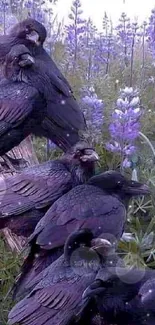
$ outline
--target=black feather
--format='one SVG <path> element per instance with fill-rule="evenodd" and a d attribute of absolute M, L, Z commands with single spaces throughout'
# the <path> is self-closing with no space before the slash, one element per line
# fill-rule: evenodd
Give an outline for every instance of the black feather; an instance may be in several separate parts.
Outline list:
<path fill-rule="evenodd" d="M 112 243 L 117 241 L 122 235 L 126 219 L 126 205 L 132 195 L 124 192 L 130 182 L 125 179 L 125 177 L 118 173 L 111 171 L 108 177 L 107 172 L 93 177 L 88 181 L 91 185 L 88 184 L 76 186 L 57 200 L 47 212 L 37 225 L 32 235 L 30 236 L 29 241 L 31 249 L 30 254 L 34 264 L 36 259 L 33 253 L 33 246 L 37 247 L 38 254 L 45 257 L 39 259 L 40 264 L 33 272 L 36 275 L 44 269 L 45 261 L 47 258 L 47 265 L 49 256 L 51 256 L 53 260 L 57 258 L 56 250 L 62 248 L 68 235 L 74 231 L 84 228 L 89 228 L 95 237 L 101 236 L 112 241 Z M 29 272 L 31 273 L 33 268 L 26 259 L 22 269 L 22 279 L 21 284 L 19 278 L 19 292 L 25 275 L 28 280 L 27 267 L 29 268 Z M 137 183 L 137 193 L 141 194 L 142 184 Z M 145 187 L 145 192 L 143 189 L 143 194 L 148 192 L 148 188 Z M 123 180 L 121 185 L 119 180 Z M 134 183 L 133 181 L 133 187 L 135 190 Z"/>
<path fill-rule="evenodd" d="M 36 119 L 36 125 L 31 128 L 31 132 L 40 136 L 45 136 L 49 138 L 65 151 L 81 139 L 85 138 L 86 126 L 86 122 L 77 102 L 73 95 L 70 85 L 42 46 L 46 37 L 46 31 L 43 25 L 32 19 L 28 19 L 14 26 L 9 35 L 1 36 L 0 41 L 0 61 L 3 62 L 13 46 L 17 46 L 20 44 L 24 44 L 35 59 L 35 63 L 30 69 L 24 69 L 24 73 L 23 80 L 33 87 L 35 86 L 43 95 L 45 101 L 43 107 L 47 110 L 44 113 L 44 117 L 41 124 Z M 32 41 L 27 39 L 27 36 L 34 30 L 38 33 L 39 45 L 37 45 Z M 17 78 L 16 71 L 15 69 L 14 76 L 11 71 L 11 75 L 15 78 Z M 9 74 L 10 75 L 9 67 L 7 67 Z M 39 127 L 36 127 L 38 123 Z"/>
<path fill-rule="evenodd" d="M 36 225 L 51 205 L 61 196 L 75 186 L 79 184 L 85 183 L 94 172 L 94 165 L 96 154 L 92 148 L 88 148 L 88 144 L 83 142 L 84 143 L 78 143 L 64 154 L 60 159 L 50 161 L 24 169 L 21 173 L 14 176 L 8 177 L 5 181 L 1 180 L 0 183 L 0 229 L 7 227 L 17 234 L 27 237 L 33 232 Z M 85 161 L 81 161 L 84 157 Z"/>

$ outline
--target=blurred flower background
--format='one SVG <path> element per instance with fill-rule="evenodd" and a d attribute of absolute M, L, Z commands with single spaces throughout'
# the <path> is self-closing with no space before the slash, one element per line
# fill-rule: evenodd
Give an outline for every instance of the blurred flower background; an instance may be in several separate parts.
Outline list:
<path fill-rule="evenodd" d="M 152 196 L 145 199 L 143 197 L 132 201 L 128 213 L 128 223 L 126 231 L 119 245 L 120 254 L 128 265 L 138 265 L 155 267 L 155 166 L 155 41 L 155 9 L 152 8 L 149 19 L 140 24 L 136 21 L 132 21 L 124 11 L 120 16 L 119 21 L 116 26 L 106 12 L 103 14 L 102 25 L 102 30 L 98 30 L 91 17 L 86 19 L 83 12 L 80 0 L 73 0 L 66 26 L 54 13 L 54 8 L 60 0 L 0 0 L 0 34 L 6 34 L 11 26 L 17 22 L 29 16 L 35 18 L 45 25 L 48 33 L 45 48 L 53 58 L 72 86 L 75 95 L 81 106 L 87 120 L 90 136 L 101 158 L 100 163 L 100 169 L 104 170 L 111 169 L 117 169 L 128 176 L 146 183 L 152 188 Z M 20 259 L 16 254 L 11 254 L 1 238 L 0 245 L 0 285 L 1 289 L 0 298 L 0 324 L 4 325 L 10 305 L 9 299 L 3 300 L 19 269 Z M 33 139 L 37 155 L 40 161 L 53 158 L 59 156 L 60 152 L 51 141 Z"/>

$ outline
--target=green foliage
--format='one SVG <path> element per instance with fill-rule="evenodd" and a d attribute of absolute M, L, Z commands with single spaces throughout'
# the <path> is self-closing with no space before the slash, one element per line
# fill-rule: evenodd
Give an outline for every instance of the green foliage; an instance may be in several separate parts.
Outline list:
<path fill-rule="evenodd" d="M 120 242 L 119 245 L 119 253 L 122 254 L 125 264 L 130 266 L 141 267 L 146 267 L 155 268 L 155 234 L 154 236 L 155 230 L 155 217 L 153 217 L 148 225 L 147 225 L 142 224 L 138 218 L 133 218 L 129 226 L 130 233 L 124 233 L 123 237 Z"/>
<path fill-rule="evenodd" d="M 5 325 L 7 321 L 7 316 L 9 311 L 13 305 L 13 303 L 11 297 L 8 293 L 13 284 L 14 284 L 15 278 L 20 271 L 21 262 L 21 258 L 15 254 L 16 253 L 10 251 L 10 250 L 6 245 L 2 236 L 0 238 L 0 323 L 1 325 Z"/>

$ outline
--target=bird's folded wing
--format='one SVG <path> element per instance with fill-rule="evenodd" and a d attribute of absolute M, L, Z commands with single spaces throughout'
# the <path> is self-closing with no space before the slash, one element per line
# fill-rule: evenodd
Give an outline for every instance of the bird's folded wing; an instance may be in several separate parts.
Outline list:
<path fill-rule="evenodd" d="M 60 168 L 59 163 L 55 162 L 49 162 L 44 164 L 35 166 L 20 174 L 9 178 L 4 181 L 2 179 L 0 182 L 0 214 L 3 218 L 14 215 L 18 215 L 33 208 L 39 209 L 49 205 L 53 203 L 60 196 L 66 191 L 70 189 L 71 185 L 71 175 L 66 169 Z"/>
<path fill-rule="evenodd" d="M 45 275 L 42 280 L 34 289 L 31 294 L 16 305 L 12 310 L 9 315 L 9 323 L 10 325 L 18 322 L 27 325 L 25 324 L 37 325 L 38 323 L 41 325 L 45 323 L 54 325 L 67 324 L 69 320 L 73 317 L 80 302 L 82 297 L 83 292 L 89 284 L 93 281 L 94 277 L 91 273 L 85 274 L 84 276 L 80 276 L 72 271 L 72 269 L 68 270 L 68 271 L 62 268 L 55 270 L 55 268 L 50 272 L 44 271 L 43 275 Z M 60 278 L 58 275 L 60 272 Z M 55 281 L 55 276 L 57 278 Z"/>
<path fill-rule="evenodd" d="M 22 123 L 31 113 L 35 106 L 39 100 L 39 94 L 35 88 L 27 86 L 26 84 L 22 83 L 3 83 L 5 84 L 0 84 L 0 135 L 1 135 L 15 127 L 16 127 Z"/>

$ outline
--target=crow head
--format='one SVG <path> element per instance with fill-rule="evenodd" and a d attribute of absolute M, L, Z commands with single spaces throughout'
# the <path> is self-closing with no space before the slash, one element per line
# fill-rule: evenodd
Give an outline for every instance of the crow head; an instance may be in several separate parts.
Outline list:
<path fill-rule="evenodd" d="M 136 196 L 148 194 L 150 193 L 149 187 L 147 185 L 140 183 L 136 181 L 129 180 L 123 176 L 123 175 L 118 172 L 112 170 L 103 173 L 99 175 L 92 177 L 88 182 L 89 184 L 97 186 L 101 188 L 108 193 L 112 195 L 117 195 L 122 199 L 130 198 Z"/>
<path fill-rule="evenodd" d="M 99 160 L 99 156 L 98 155 L 92 147 L 86 142 L 78 142 L 63 155 L 62 160 L 63 160 L 65 164 L 69 169 L 72 174 L 73 179 L 74 183 L 74 186 L 84 183 L 94 174 L 95 170 L 95 162 Z"/>
<path fill-rule="evenodd" d="M 93 148 L 89 147 L 89 144 L 85 142 L 78 142 L 70 149 L 68 151 L 65 155 L 66 156 L 70 159 L 74 161 L 77 161 L 81 163 L 94 162 L 99 160 L 99 156 L 98 155 Z"/>
<path fill-rule="evenodd" d="M 6 78 L 14 80 L 18 80 L 22 81 L 22 69 L 24 72 L 24 69 L 31 67 L 35 63 L 34 59 L 31 54 L 27 47 L 21 44 L 22 45 L 16 45 L 12 47 L 6 58 L 4 66 L 4 74 Z"/>
<path fill-rule="evenodd" d="M 15 25 L 10 31 L 9 36 L 10 36 L 21 39 L 27 39 L 39 46 L 39 45 L 43 45 L 44 42 L 46 38 L 47 34 L 45 27 L 42 24 L 35 20 L 31 18 L 29 18 Z"/>
<path fill-rule="evenodd" d="M 105 239 L 99 238 L 94 238 L 92 231 L 88 229 L 82 229 L 75 232 L 71 233 L 68 237 L 64 246 L 64 256 L 66 261 L 73 267 L 81 268 L 85 267 L 91 270 L 95 270 L 99 268 L 103 257 L 106 258 L 106 257 L 109 253 L 111 251 L 112 247 L 111 243 Z"/>

